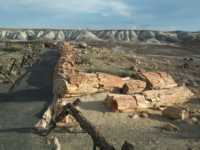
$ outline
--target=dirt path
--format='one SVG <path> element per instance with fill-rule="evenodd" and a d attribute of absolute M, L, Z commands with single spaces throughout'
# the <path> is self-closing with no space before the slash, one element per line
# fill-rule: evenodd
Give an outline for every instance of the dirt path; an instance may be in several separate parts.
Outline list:
<path fill-rule="evenodd" d="M 0 150 L 11 150 L 15 149 L 22 150 L 32 149 L 36 150 L 42 150 L 49 149 L 49 147 L 46 143 L 44 138 L 38 136 L 33 133 L 31 133 L 31 129 L 37 121 L 43 111 L 51 100 L 52 98 L 51 90 L 52 72 L 57 59 L 57 54 L 55 50 L 44 50 L 41 56 L 41 60 L 38 64 L 34 64 L 32 68 L 30 69 L 28 74 L 22 79 L 12 92 L 13 93 L 8 93 L 1 91 L 0 96 L 0 139 Z M 3 90 L 5 91 L 5 86 Z"/>

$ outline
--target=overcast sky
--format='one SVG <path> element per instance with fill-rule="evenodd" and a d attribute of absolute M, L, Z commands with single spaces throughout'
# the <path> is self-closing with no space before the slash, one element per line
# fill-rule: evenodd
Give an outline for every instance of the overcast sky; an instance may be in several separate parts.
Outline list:
<path fill-rule="evenodd" d="M 148 28 L 166 30 L 200 30 L 200 0 L 0 0 L 0 27 L 21 27 L 52 28 L 120 28 Z"/>

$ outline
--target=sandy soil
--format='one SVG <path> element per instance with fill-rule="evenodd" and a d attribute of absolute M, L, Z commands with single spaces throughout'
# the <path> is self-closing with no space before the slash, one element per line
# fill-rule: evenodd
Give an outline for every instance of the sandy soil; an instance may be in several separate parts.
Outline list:
<path fill-rule="evenodd" d="M 52 86 L 51 82 L 53 69 L 58 57 L 56 50 L 43 50 L 41 56 L 41 60 L 28 69 L 29 71 L 14 89 L 12 93 L 5 92 L 8 86 L 1 84 L 0 93 L 0 117 L 0 149 L 4 150 L 23 149 L 21 150 L 34 149 L 50 149 L 52 146 L 48 144 L 47 139 L 52 136 L 58 137 L 63 150 L 87 150 L 92 149 L 92 141 L 90 137 L 79 128 L 62 129 L 57 129 L 47 137 L 41 137 L 33 133 L 31 129 L 37 121 L 52 99 L 52 95 L 51 90 Z M 200 125 L 199 121 L 194 123 L 190 120 L 183 121 L 177 120 L 175 121 L 162 117 L 158 111 L 147 110 L 151 113 L 148 118 L 134 118 L 132 113 L 115 113 L 111 112 L 102 104 L 105 97 L 105 93 L 88 95 L 81 98 L 82 102 L 79 107 L 80 111 L 94 124 L 110 143 L 111 143 L 119 150 L 125 140 L 135 145 L 136 150 L 188 150 L 190 149 L 195 150 L 200 149 L 200 133 L 199 129 Z M 94 71 L 100 69 L 100 71 L 110 72 L 114 74 L 118 74 L 124 76 L 134 74 L 134 67 L 150 70 L 160 70 L 169 71 L 180 84 L 186 82 L 198 97 L 200 90 L 200 67 L 200 53 L 199 48 L 193 49 L 179 47 L 143 45 L 138 46 L 126 44 L 120 44 L 112 46 L 107 46 L 103 48 L 102 52 L 97 56 L 95 51 L 99 51 L 99 46 L 93 44 L 93 47 L 86 51 L 90 52 L 92 51 L 96 54 L 89 53 L 81 55 L 88 59 L 87 55 L 96 57 L 97 58 L 89 61 L 91 65 L 81 64 L 80 68 L 84 70 Z M 200 111 L 200 99 L 196 98 L 185 106 L 189 109 Z M 176 132 L 172 131 L 164 131 L 160 127 L 169 122 L 174 124 L 180 129 Z M 193 62 L 189 62 L 189 67 L 184 70 L 182 66 L 186 57 L 193 58 Z M 113 56 L 112 59 L 104 56 Z"/>

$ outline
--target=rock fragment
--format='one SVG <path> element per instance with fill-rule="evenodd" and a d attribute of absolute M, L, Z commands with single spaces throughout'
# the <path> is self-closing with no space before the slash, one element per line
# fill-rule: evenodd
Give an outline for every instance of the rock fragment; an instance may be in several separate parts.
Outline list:
<path fill-rule="evenodd" d="M 194 117 L 191 118 L 191 119 L 194 124 L 198 124 L 199 122 L 198 118 Z"/>
<path fill-rule="evenodd" d="M 183 86 L 179 87 L 176 87 L 169 89 L 156 90 L 152 90 L 144 91 L 143 94 L 145 97 L 145 99 L 151 102 L 153 106 L 157 107 L 162 106 L 171 106 L 177 104 L 182 104 L 190 100 L 189 97 L 190 99 L 193 95 L 193 93 L 187 87 Z"/>
<path fill-rule="evenodd" d="M 152 107 L 151 106 L 151 104 L 145 99 L 143 95 L 141 95 L 137 94 L 133 96 L 131 95 L 119 94 L 115 94 L 109 93 L 106 98 L 105 101 L 106 106 L 110 108 L 114 111 L 125 112 L 133 112 L 139 109 L 148 108 Z"/>
<path fill-rule="evenodd" d="M 183 108 L 179 107 L 173 107 L 175 106 L 171 107 L 173 106 L 169 107 L 168 106 L 165 110 L 164 109 L 162 113 L 163 115 L 164 116 L 171 119 L 179 119 L 184 120 L 189 118 L 189 112 Z"/>
<path fill-rule="evenodd" d="M 140 117 L 145 118 L 149 118 L 149 112 L 145 111 L 141 111 L 143 112 L 140 112 Z"/>
<path fill-rule="evenodd" d="M 129 94 L 129 95 L 142 92 L 145 90 L 146 86 L 146 82 L 139 80 L 131 80 L 129 81 L 123 85 L 122 92 L 124 94 Z"/>
<path fill-rule="evenodd" d="M 105 102 L 107 106 L 111 108 L 115 113 L 117 111 L 122 112 L 131 112 L 137 109 L 137 103 L 135 98 L 130 95 L 114 94 L 108 94 L 106 99 Z"/>
<path fill-rule="evenodd" d="M 120 88 L 124 85 L 126 81 L 122 78 L 118 76 L 108 74 L 104 73 L 97 73 L 97 77 L 99 81 L 98 80 L 99 84 L 99 88 L 102 89 L 106 90 L 107 91 L 112 91 L 116 89 L 114 88 Z"/>
<path fill-rule="evenodd" d="M 145 99 L 144 95 L 140 94 L 136 94 L 132 97 L 134 97 L 134 100 L 135 98 L 137 103 L 138 109 L 148 108 L 151 108 L 152 106 L 152 105 L 149 101 Z"/>
<path fill-rule="evenodd" d="M 173 78 L 172 77 L 172 76 L 165 72 L 140 72 L 139 77 L 140 75 L 140 79 L 141 78 L 147 82 L 147 85 L 149 89 L 159 89 L 172 88 L 177 86 L 177 84 Z"/>

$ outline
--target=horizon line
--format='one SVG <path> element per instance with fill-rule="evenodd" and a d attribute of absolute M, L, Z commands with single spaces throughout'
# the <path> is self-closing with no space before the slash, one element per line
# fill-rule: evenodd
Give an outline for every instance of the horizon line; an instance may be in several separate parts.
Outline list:
<path fill-rule="evenodd" d="M 200 32 L 200 30 L 195 29 L 197 30 L 181 29 L 173 29 L 170 27 L 167 29 L 161 28 L 163 29 L 159 28 L 157 29 L 154 27 L 155 28 L 151 27 L 114 27 L 116 28 L 108 27 L 73 27 L 75 28 L 67 27 L 1 27 L 0 25 L 0 30 L 98 30 L 96 31 L 101 30 L 117 30 L 115 31 L 122 30 L 137 30 L 135 31 L 144 30 L 155 31 L 172 32 L 176 32 L 180 31 L 187 32 Z"/>

